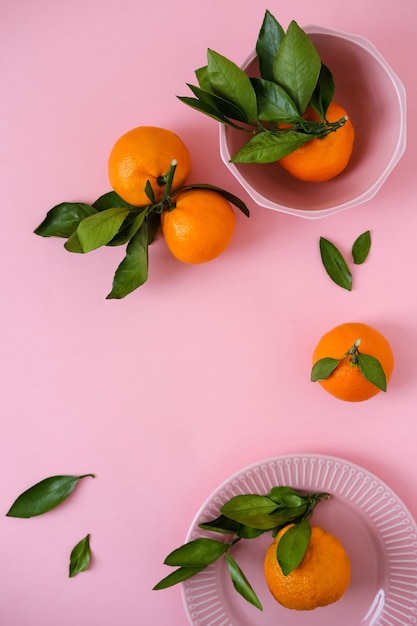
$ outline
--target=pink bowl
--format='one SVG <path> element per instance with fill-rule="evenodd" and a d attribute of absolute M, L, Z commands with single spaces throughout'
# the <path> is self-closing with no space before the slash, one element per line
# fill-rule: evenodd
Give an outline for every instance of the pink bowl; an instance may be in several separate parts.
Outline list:
<path fill-rule="evenodd" d="M 404 86 L 388 64 L 374 46 L 367 40 L 361 37 L 311 25 L 304 27 L 317 49 L 323 62 L 332 71 L 336 85 L 335 100 L 347 110 L 355 129 L 355 144 L 350 163 L 343 173 L 326 183 L 308 183 L 294 179 L 277 164 L 234 164 L 229 161 L 247 139 L 246 134 L 220 124 L 220 151 L 222 160 L 254 201 L 259 205 L 270 209 L 310 219 L 321 218 L 365 202 L 375 196 L 404 153 L 406 145 L 406 95 Z M 241 66 L 251 76 L 260 76 L 256 52 L 252 52 Z"/>

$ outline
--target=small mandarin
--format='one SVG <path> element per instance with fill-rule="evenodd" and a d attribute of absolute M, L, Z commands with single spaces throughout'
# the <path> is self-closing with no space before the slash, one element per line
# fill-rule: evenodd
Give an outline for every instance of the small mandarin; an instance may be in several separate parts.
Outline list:
<path fill-rule="evenodd" d="M 144 190 L 148 179 L 152 187 L 156 201 L 161 199 L 166 181 L 165 177 L 173 160 L 177 162 L 172 189 L 177 189 L 185 183 L 190 173 L 191 167 L 191 159 L 188 149 L 178 135 L 169 130 L 151 126 L 140 126 L 129 131 L 118 139 L 111 150 L 108 161 L 108 174 L 111 186 L 122 199 L 135 206 L 143 206 L 149 204 L 150 201 Z"/>
<path fill-rule="evenodd" d="M 311 610 L 331 604 L 339 600 L 345 593 L 349 585 L 351 577 L 351 569 L 349 557 L 341 543 L 336 537 L 317 526 L 312 526 L 312 532 L 309 544 L 305 555 L 299 566 L 285 576 L 277 560 L 276 552 L 278 544 L 282 536 L 293 524 L 290 524 L 279 531 L 275 540 L 267 549 L 264 561 L 264 574 L 267 585 L 271 593 L 280 604 L 288 609 L 303 610 Z"/>
<path fill-rule="evenodd" d="M 344 108 L 332 101 L 327 111 L 326 118 L 329 122 L 335 122 L 342 118 L 347 118 L 343 126 L 323 137 L 313 139 L 279 160 L 280 165 L 292 176 L 300 180 L 308 182 L 325 182 L 339 175 L 348 165 L 353 150 L 354 140 L 354 128 Z M 307 121 L 320 121 L 320 116 L 309 106 L 304 116 Z"/>
<path fill-rule="evenodd" d="M 351 323 L 342 324 L 334 328 L 321 337 L 313 353 L 313 364 L 323 358 L 330 358 L 341 359 L 350 350 L 357 340 L 361 340 L 359 348 L 361 352 L 372 356 L 379 361 L 384 371 L 387 382 L 390 380 L 394 365 L 394 358 L 390 345 L 386 339 L 378 330 L 364 323 Z M 352 363 L 351 357 L 346 357 L 336 368 L 327 379 L 317 381 L 329 393 L 339 399 L 354 402 L 367 400 L 380 392 L 379 388 L 364 377 L 357 364 Z"/>
<path fill-rule="evenodd" d="M 182 192 L 174 197 L 174 209 L 162 212 L 161 217 L 162 231 L 168 247 L 175 258 L 186 263 L 197 264 L 209 261 L 219 256 L 228 246 L 233 236 L 235 225 L 235 214 L 229 202 L 222 196 L 216 192 L 204 189 L 196 189 Z"/>

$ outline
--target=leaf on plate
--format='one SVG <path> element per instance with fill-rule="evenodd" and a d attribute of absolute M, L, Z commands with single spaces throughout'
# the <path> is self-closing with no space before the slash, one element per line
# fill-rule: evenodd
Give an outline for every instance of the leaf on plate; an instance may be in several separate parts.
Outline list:
<path fill-rule="evenodd" d="M 161 590 L 173 586 L 186 580 L 197 574 L 205 569 L 205 566 L 201 567 L 181 567 L 170 574 L 158 582 L 153 588 L 153 590 Z"/>
<path fill-rule="evenodd" d="M 246 600 L 259 609 L 262 610 L 262 606 L 256 594 L 235 559 L 228 554 L 224 554 L 233 585 L 237 592 Z"/>
<path fill-rule="evenodd" d="M 307 550 L 311 535 L 311 527 L 308 521 L 304 520 L 288 529 L 282 536 L 278 544 L 277 551 L 277 559 L 285 576 L 298 567 L 304 557 Z"/>
<path fill-rule="evenodd" d="M 351 291 L 352 287 L 352 275 L 345 260 L 340 252 L 335 245 L 324 237 L 320 237 L 320 252 L 323 265 L 330 278 L 339 286 L 347 290 Z"/>
<path fill-rule="evenodd" d="M 271 489 L 268 495 L 274 502 L 285 507 L 292 508 L 301 506 L 305 503 L 305 499 L 298 493 L 294 490 L 289 487 L 283 486 L 276 486 Z"/>
<path fill-rule="evenodd" d="M 185 567 L 204 567 L 216 561 L 232 544 L 218 541 L 213 539 L 205 538 L 201 538 L 191 541 L 171 552 L 166 558 L 164 562 L 167 565 Z"/>
<path fill-rule="evenodd" d="M 34 485 L 20 495 L 15 501 L 9 510 L 6 515 L 10 517 L 28 518 L 42 514 L 47 512 L 59 505 L 70 495 L 80 480 L 86 477 L 94 477 L 93 473 L 80 476 L 62 475 L 49 477 Z"/>
<path fill-rule="evenodd" d="M 87 570 L 90 564 L 91 559 L 90 540 L 90 534 L 89 534 L 75 545 L 71 552 L 70 557 L 69 573 L 69 577 L 73 577 L 79 573 Z"/>

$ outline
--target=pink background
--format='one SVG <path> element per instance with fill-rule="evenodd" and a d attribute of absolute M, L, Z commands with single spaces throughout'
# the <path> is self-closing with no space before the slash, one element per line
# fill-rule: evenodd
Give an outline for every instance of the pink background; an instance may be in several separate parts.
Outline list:
<path fill-rule="evenodd" d="M 168 572 L 162 561 L 168 552 L 182 543 L 196 511 L 220 482 L 246 465 L 274 455 L 303 452 L 334 455 L 356 462 L 385 480 L 417 517 L 416 454 L 417 247 L 416 162 L 415 74 L 417 7 L 414 0 L 364 0 L 263 4 L 238 1 L 158 2 L 75 0 L 70 3 L 18 0 L 3 7 L 0 25 L 2 234 L 1 379 L 0 518 L 1 566 L 0 623 L 9 626 L 132 625 L 136 624 L 182 626 L 187 623 L 179 587 L 155 593 L 151 587 Z M 286 26 L 291 19 L 360 34 L 373 42 L 406 85 L 409 110 L 407 152 L 377 196 L 366 204 L 319 221 L 309 221 L 259 208 L 250 201 L 219 159 L 217 123 L 180 104 L 175 95 L 189 95 L 185 83 L 194 81 L 194 70 L 205 63 L 208 46 L 240 63 L 253 48 L 266 7 Z M 193 157 L 192 181 L 215 184 L 242 196 L 251 210 L 250 220 L 238 214 L 235 239 L 221 258 L 202 266 L 187 266 L 172 259 L 161 237 L 151 246 L 149 282 L 122 301 L 105 301 L 123 250 L 106 248 L 84 256 L 67 254 L 60 240 L 39 238 L 32 233 L 50 208 L 63 200 L 91 202 L 108 190 L 106 159 L 115 140 L 128 129 L 146 124 L 170 128 L 182 137 Z M 362 321 L 376 326 L 391 342 L 397 364 L 388 392 L 356 406 L 338 401 L 309 381 L 312 350 L 323 332 L 344 321 Z M 90 473 L 97 477 L 83 482 L 66 504 L 47 514 L 27 521 L 4 516 L 17 494 L 48 475 Z M 346 255 L 356 237 L 369 228 L 374 241 L 365 265 L 354 268 L 354 289 L 350 294 L 333 284 L 322 269 L 318 246 L 320 235 L 333 240 Z M 89 571 L 69 580 L 67 572 L 70 549 L 89 532 L 94 559 Z"/>

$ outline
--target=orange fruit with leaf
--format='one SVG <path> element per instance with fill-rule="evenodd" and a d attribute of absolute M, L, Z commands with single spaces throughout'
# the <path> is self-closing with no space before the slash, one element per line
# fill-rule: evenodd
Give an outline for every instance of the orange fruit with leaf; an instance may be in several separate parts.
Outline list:
<path fill-rule="evenodd" d="M 340 120 L 346 120 L 339 128 L 322 137 L 312 139 L 279 160 L 280 165 L 293 177 L 306 182 L 325 182 L 337 176 L 345 169 L 349 162 L 353 151 L 355 133 L 353 125 L 345 109 L 332 100 L 326 114 L 326 120 L 331 123 Z M 309 121 L 320 122 L 320 116 L 309 106 L 303 117 Z"/>
<path fill-rule="evenodd" d="M 351 322 L 339 325 L 322 336 L 313 352 L 313 366 L 311 372 L 311 380 L 320 384 L 327 392 L 339 399 L 352 402 L 364 401 L 387 389 L 387 384 L 391 377 L 394 366 L 394 356 L 390 345 L 386 338 L 376 329 L 364 323 Z"/>
<path fill-rule="evenodd" d="M 279 562 L 279 548 L 281 541 L 285 541 L 287 532 L 293 531 L 298 532 L 299 525 L 290 524 L 279 531 L 274 541 L 267 549 L 264 561 L 264 574 L 267 585 L 271 593 L 280 604 L 288 609 L 303 610 L 311 610 L 331 604 L 339 600 L 347 590 L 351 577 L 351 569 L 349 556 L 338 538 L 318 526 L 312 526 L 307 549 L 299 565 L 288 574 L 284 572 Z M 295 543 L 296 550 L 296 539 L 292 539 Z"/>
<path fill-rule="evenodd" d="M 111 150 L 108 160 L 108 174 L 111 186 L 122 199 L 134 206 L 141 206 L 149 204 L 150 200 L 145 190 L 149 181 L 155 200 L 160 200 L 164 192 L 170 167 L 173 160 L 177 162 L 172 188 L 174 190 L 185 184 L 191 171 L 191 156 L 186 146 L 179 136 L 170 130 L 152 126 L 141 126 L 128 131 L 117 140 Z"/>
<path fill-rule="evenodd" d="M 161 213 L 162 232 L 166 243 L 173 256 L 185 263 L 197 264 L 207 262 L 214 259 L 224 252 L 231 240 L 235 229 L 235 214 L 229 202 L 220 194 L 207 189 L 193 189 L 181 192 L 173 197 L 171 207 Z"/>

